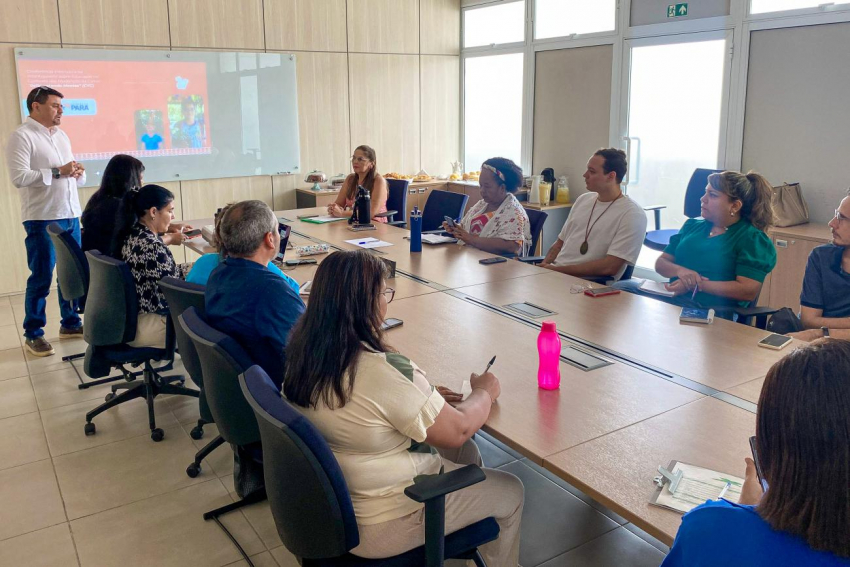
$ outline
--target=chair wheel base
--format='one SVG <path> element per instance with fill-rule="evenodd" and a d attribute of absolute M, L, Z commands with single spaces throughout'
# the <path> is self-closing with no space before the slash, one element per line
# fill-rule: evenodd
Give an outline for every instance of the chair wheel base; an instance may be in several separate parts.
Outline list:
<path fill-rule="evenodd" d="M 190 432 L 190 437 L 195 440 L 198 440 L 203 438 L 204 434 L 203 428 L 199 426 L 195 426 Z"/>
<path fill-rule="evenodd" d="M 188 466 L 186 470 L 186 474 L 191 478 L 195 478 L 199 475 L 201 471 L 201 467 L 194 463 L 193 463 Z"/>
<path fill-rule="evenodd" d="M 107 394 L 106 395 L 104 399 L 107 403 L 116 397 L 116 394 L 113 392 L 111 392 Z"/>
<path fill-rule="evenodd" d="M 151 439 L 155 442 L 159 442 L 163 440 L 164 438 L 164 431 L 160 428 L 156 428 L 151 431 Z"/>
<path fill-rule="evenodd" d="M 84 431 L 86 436 L 90 436 L 95 434 L 96 432 L 96 427 L 94 423 L 90 422 L 89 422 L 85 424 Z"/>

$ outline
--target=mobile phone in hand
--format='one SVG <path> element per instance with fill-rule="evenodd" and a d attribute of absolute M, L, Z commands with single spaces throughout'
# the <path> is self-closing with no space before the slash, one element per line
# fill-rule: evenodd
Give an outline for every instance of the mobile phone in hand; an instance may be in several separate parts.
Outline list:
<path fill-rule="evenodd" d="M 197 236 L 201 235 L 202 232 L 201 229 L 191 229 L 193 230 L 188 230 L 183 233 L 186 238 L 193 238 Z"/>
<path fill-rule="evenodd" d="M 749 442 L 758 478 L 763 490 L 767 492 L 768 485 L 764 477 L 763 470 L 759 458 L 757 450 L 756 439 L 755 435 L 749 438 Z"/>
<path fill-rule="evenodd" d="M 448 216 L 444 216 L 444 220 L 450 228 L 454 228 L 457 226 L 457 222 L 452 218 Z"/>

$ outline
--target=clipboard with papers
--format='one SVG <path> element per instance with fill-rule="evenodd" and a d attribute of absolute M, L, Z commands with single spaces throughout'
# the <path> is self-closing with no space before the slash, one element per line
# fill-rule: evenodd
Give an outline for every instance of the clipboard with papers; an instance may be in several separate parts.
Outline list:
<path fill-rule="evenodd" d="M 683 514 L 704 503 L 708 500 L 715 500 L 723 498 L 731 502 L 737 503 L 740 497 L 744 481 L 742 478 L 718 472 L 701 467 L 673 460 L 666 469 L 662 466 L 658 467 L 659 476 L 655 477 L 654 481 L 657 487 L 650 500 L 650 504 L 672 510 Z"/>

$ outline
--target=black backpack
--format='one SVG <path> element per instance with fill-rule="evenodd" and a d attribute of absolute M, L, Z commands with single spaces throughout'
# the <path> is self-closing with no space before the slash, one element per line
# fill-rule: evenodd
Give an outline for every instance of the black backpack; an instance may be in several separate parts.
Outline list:
<path fill-rule="evenodd" d="M 803 329 L 802 323 L 792 309 L 785 307 L 779 310 L 771 316 L 766 325 L 766 330 L 778 334 L 785 334 L 804 330 Z"/>

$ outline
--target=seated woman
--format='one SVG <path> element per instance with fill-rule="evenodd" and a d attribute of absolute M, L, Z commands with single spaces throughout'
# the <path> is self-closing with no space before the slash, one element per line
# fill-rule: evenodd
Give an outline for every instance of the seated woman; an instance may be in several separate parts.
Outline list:
<path fill-rule="evenodd" d="M 376 170 L 376 155 L 374 150 L 365 144 L 356 148 L 351 160 L 354 172 L 346 178 L 335 201 L 328 206 L 328 215 L 340 218 L 349 218 L 352 214 L 352 210 L 357 194 L 358 186 L 364 186 L 370 194 L 371 202 L 371 215 L 374 222 L 386 223 L 387 219 L 383 217 L 374 218 L 376 214 L 387 212 L 386 202 L 388 197 L 388 187 L 386 181 Z"/>
<path fill-rule="evenodd" d="M 90 198 L 81 217 L 82 251 L 95 250 L 109 255 L 114 246 L 114 229 L 119 212 L 121 200 L 128 191 L 142 186 L 145 167 L 141 161 L 129 155 L 117 154 L 110 159 L 104 171 L 100 187 Z M 193 227 L 173 222 L 166 227 L 162 240 L 166 245 L 181 245 L 185 238 L 183 232 Z"/>
<path fill-rule="evenodd" d="M 425 378 L 425 373 L 407 358 L 395 352 L 386 342 L 381 326 L 395 291 L 385 286 L 385 263 L 365 250 L 336 252 L 323 261 L 316 273 L 307 310 L 293 330 L 287 346 L 283 393 L 319 430 L 330 445 L 346 479 L 359 528 L 360 543 L 351 553 L 365 558 L 382 558 L 402 553 L 424 544 L 424 506 L 408 499 L 403 492 L 416 476 L 454 470 L 466 464 L 481 464 L 481 457 L 471 437 L 485 422 L 500 391 L 499 380 L 491 373 L 471 376 L 472 392 L 466 400 L 446 389 L 434 389 Z M 520 529 L 523 502 L 523 486 L 517 477 L 503 471 L 484 468 L 487 480 L 446 496 L 446 534 L 490 516 L 495 517 L 501 529 L 498 539 L 479 549 L 490 567 L 517 567 Z"/>
<path fill-rule="evenodd" d="M 479 181 L 482 198 L 466 212 L 459 225 L 451 226 L 443 222 L 443 228 L 463 244 L 470 245 L 487 252 L 498 254 L 526 255 L 531 244 L 530 222 L 524 209 L 514 195 L 523 183 L 522 170 L 511 160 L 504 158 L 490 158 L 482 165 Z"/>
<path fill-rule="evenodd" d="M 657 260 L 655 269 L 661 275 L 672 279 L 665 287 L 675 295 L 671 298 L 651 295 L 657 299 L 684 306 L 721 307 L 739 306 L 744 307 L 757 298 L 764 280 L 776 265 L 776 250 L 766 231 L 773 223 L 772 188 L 764 177 L 752 171 L 745 175 L 739 172 L 727 171 L 709 176 L 705 193 L 701 199 L 701 219 L 689 219 L 672 239 L 664 252 Z M 625 281 L 614 286 L 629 291 L 638 292 L 635 282 Z"/>
<path fill-rule="evenodd" d="M 220 224 L 227 211 L 233 204 L 231 203 L 220 209 L 215 216 L 215 224 L 213 240 L 210 244 L 219 251 L 203 255 L 195 261 L 191 269 L 186 277 L 187 282 L 203 285 L 207 284 L 209 277 L 212 272 L 222 261 L 227 256 L 227 252 L 223 245 L 220 232 Z M 267 267 L 269 271 L 278 275 L 286 281 L 289 286 L 293 288 L 296 293 L 300 292 L 299 284 L 295 280 L 283 273 L 279 267 L 273 262 L 268 263 Z"/>
<path fill-rule="evenodd" d="M 190 264 L 177 264 L 159 234 L 165 231 L 173 219 L 174 196 L 169 190 L 157 185 L 147 185 L 139 189 L 132 189 L 122 199 L 116 242 L 121 244 L 113 250 L 113 256 L 127 263 L 134 278 L 139 308 L 136 337 L 129 345 L 135 347 L 145 347 L 164 348 L 166 336 L 166 317 L 168 309 L 167 303 L 157 284 L 159 280 L 168 276 L 184 279 Z"/>
<path fill-rule="evenodd" d="M 850 342 L 834 339 L 822 339 L 793 351 L 773 366 L 768 373 L 761 392 L 756 419 L 756 449 L 767 490 L 763 491 L 753 461 L 746 458 L 746 477 L 738 505 L 724 500 L 706 502 L 684 516 L 673 546 L 661 567 L 745 565 L 749 567 L 802 566 L 850 566 L 850 411 Z"/>

